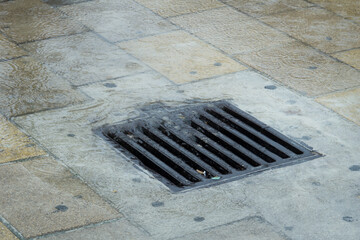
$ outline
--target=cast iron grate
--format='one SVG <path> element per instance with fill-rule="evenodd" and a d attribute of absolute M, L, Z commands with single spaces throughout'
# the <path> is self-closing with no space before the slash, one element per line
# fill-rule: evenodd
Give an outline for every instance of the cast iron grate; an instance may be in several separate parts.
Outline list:
<path fill-rule="evenodd" d="M 156 112 L 144 119 L 135 120 L 129 123 L 106 126 L 101 129 L 103 134 L 128 157 L 152 172 L 154 176 L 163 182 L 174 192 L 221 183 L 233 180 L 261 171 L 275 167 L 294 164 L 320 156 L 321 155 L 293 141 L 270 127 L 225 101 L 219 101 L 189 107 L 179 108 L 172 111 Z"/>

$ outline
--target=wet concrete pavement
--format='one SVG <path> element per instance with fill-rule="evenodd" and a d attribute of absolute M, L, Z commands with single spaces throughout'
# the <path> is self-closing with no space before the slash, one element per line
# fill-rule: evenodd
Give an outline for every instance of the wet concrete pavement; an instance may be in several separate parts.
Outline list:
<path fill-rule="evenodd" d="M 0 239 L 291 239 L 360 239 L 360 160 L 358 154 L 360 143 L 360 1 L 321 0 L 296 1 L 292 0 L 253 1 L 243 0 L 121 0 L 46 0 L 0 0 Z M 227 99 L 240 108 L 295 140 L 308 145 L 324 155 L 322 158 L 292 166 L 272 170 L 221 185 L 174 194 L 147 171 L 136 168 L 133 163 L 93 132 L 95 128 L 144 115 L 143 108 L 161 104 L 172 107 L 222 99 Z"/>

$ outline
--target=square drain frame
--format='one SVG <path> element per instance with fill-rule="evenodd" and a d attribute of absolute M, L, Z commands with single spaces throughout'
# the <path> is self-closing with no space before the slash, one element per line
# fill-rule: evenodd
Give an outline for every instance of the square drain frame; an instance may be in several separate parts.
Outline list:
<path fill-rule="evenodd" d="M 155 110 L 148 112 L 149 116 L 142 119 L 135 119 L 126 123 L 104 126 L 97 130 L 115 147 L 121 151 L 127 158 L 151 172 L 153 176 L 166 185 L 171 191 L 176 192 L 202 187 L 206 187 L 231 181 L 270 169 L 296 164 L 316 158 L 322 155 L 294 141 L 265 124 L 226 101 L 217 101 L 170 109 Z"/>

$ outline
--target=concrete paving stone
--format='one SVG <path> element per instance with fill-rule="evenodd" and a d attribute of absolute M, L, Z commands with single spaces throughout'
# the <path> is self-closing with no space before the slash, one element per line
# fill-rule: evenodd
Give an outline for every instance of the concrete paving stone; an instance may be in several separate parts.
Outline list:
<path fill-rule="evenodd" d="M 340 114 L 346 118 L 354 122 L 359 125 L 360 125 L 360 88 L 354 88 L 356 89 L 352 89 L 323 96 L 316 99 L 316 101 L 322 104 Z"/>
<path fill-rule="evenodd" d="M 78 103 L 86 99 L 84 95 L 72 89 L 69 83 L 59 77 L 53 73 L 45 66 L 31 57 L 24 57 L 4 62 L 0 62 L 0 96 L 1 112 L 8 117 L 39 111 L 51 108 L 62 107 L 71 104 Z"/>
<path fill-rule="evenodd" d="M 15 44 L 7 40 L 4 36 L 0 34 L 0 61 L 3 60 L 19 57 L 25 55 L 27 53 Z"/>
<path fill-rule="evenodd" d="M 63 166 L 58 163 L 50 157 L 43 157 L 38 159 L 9 165 L 0 166 L 0 179 L 2 183 L 0 186 L 0 214 L 26 238 L 33 237 L 56 231 L 64 230 L 120 217 L 121 215 L 103 200 L 86 185 L 72 174 Z"/>
<path fill-rule="evenodd" d="M 93 226 L 88 228 L 84 228 L 76 230 L 42 238 L 42 239 L 47 240 L 77 240 L 81 239 L 102 240 L 143 240 L 151 238 L 147 233 L 131 224 L 130 222 L 124 219 L 120 219 L 115 222 L 100 224 L 102 225 Z"/>
<path fill-rule="evenodd" d="M 234 61 L 209 45 L 183 31 L 178 31 L 170 33 L 164 34 L 126 42 L 119 43 L 119 46 L 149 65 L 176 83 L 183 83 L 233 72 L 244 70 L 246 67 Z"/>
<path fill-rule="evenodd" d="M 0 239 L 3 240 L 17 240 L 18 238 L 8 229 L 0 222 Z"/>
<path fill-rule="evenodd" d="M 360 26 L 353 23 L 324 9 L 313 7 L 314 8 L 301 9 L 293 11 L 276 14 L 260 18 L 260 20 L 276 28 L 281 30 L 298 39 L 324 52 L 328 53 L 360 47 Z"/>
<path fill-rule="evenodd" d="M 342 61 L 360 70 L 360 47 L 359 49 L 355 49 L 347 51 L 337 53 L 333 54 L 333 56 Z"/>
<path fill-rule="evenodd" d="M 359 1 L 349 0 L 311 0 L 311 2 L 315 3 L 325 8 L 342 16 L 348 19 L 350 19 L 359 24 L 360 24 L 360 3 Z"/>
<path fill-rule="evenodd" d="M 74 4 L 84 2 L 91 1 L 93 0 L 42 0 L 43 2 L 55 7 L 60 6 Z"/>
<path fill-rule="evenodd" d="M 148 70 L 143 64 L 123 51 L 117 46 L 109 43 L 100 38 L 95 34 L 91 32 L 41 41 L 39 41 L 23 45 L 31 54 L 47 64 L 57 73 L 75 85 L 80 85 L 92 82 L 115 78 Z"/>
<path fill-rule="evenodd" d="M 217 0 L 185 0 L 181 1 L 173 0 L 134 0 L 136 1 L 163 17 L 169 17 L 190 13 L 221 7 L 226 5 Z"/>
<path fill-rule="evenodd" d="M 251 16 L 258 17 L 266 15 L 274 14 L 275 13 L 293 10 L 293 9 L 304 8 L 312 6 L 313 4 L 307 2 L 302 0 L 270 0 L 272 1 L 266 0 L 223 0 L 221 1 L 241 11 L 251 15 Z"/>
<path fill-rule="evenodd" d="M 119 1 L 115 0 L 96 0 L 77 4 L 65 6 L 59 8 L 68 15 L 81 22 L 111 42 L 115 42 L 137 38 L 160 33 L 168 32 L 177 28 L 172 24 L 153 13 L 147 8 L 143 7 L 131 0 L 123 0 Z"/>
<path fill-rule="evenodd" d="M 279 46 L 248 53 L 236 55 L 238 59 L 259 70 L 271 76 L 276 80 L 288 86 L 311 96 L 319 95 L 360 85 L 360 72 L 345 64 L 339 62 L 325 55 L 320 54 L 315 50 L 302 44 L 297 42 L 293 42 L 283 46 Z"/>
<path fill-rule="evenodd" d="M 10 1 L 6 2 L 1 5 L 0 24 L 0 30 L 16 42 L 20 43 L 54 37 L 63 35 L 67 35 L 86 31 L 86 28 L 82 25 L 72 20 L 60 12 L 43 3 L 39 0 L 19 0 L 15 1 Z"/>
<path fill-rule="evenodd" d="M 95 101 L 73 106 L 16 117 L 14 120 L 69 166 L 105 198 L 110 200 L 127 218 L 130 222 L 150 233 L 154 239 L 168 239 L 191 234 L 256 215 L 264 217 L 273 227 L 276 232 L 283 232 L 292 239 L 355 239 L 360 233 L 360 223 L 358 213 L 360 208 L 358 178 L 358 171 L 348 170 L 352 165 L 359 165 L 358 153 L 360 138 L 360 127 L 343 119 L 337 114 L 308 98 L 275 83 L 252 71 L 246 70 L 189 84 L 173 85 L 167 80 L 155 73 L 146 73 L 82 87 L 83 91 L 92 97 Z M 230 98 L 232 103 L 293 139 L 302 139 L 306 136 L 306 143 L 327 156 L 315 160 L 292 166 L 271 170 L 239 180 L 216 186 L 175 194 L 170 193 L 168 189 L 147 171 L 133 165 L 132 161 L 126 158 L 101 138 L 95 135 L 92 130 L 105 124 L 110 124 L 147 114 L 138 109 L 161 103 L 171 107 L 190 103 Z M 265 89 L 269 85 L 277 85 L 275 90 Z"/>
<path fill-rule="evenodd" d="M 42 155 L 46 153 L 40 148 L 23 133 L 12 124 L 0 115 L 0 130 L 1 134 L 0 143 L 0 163 L 3 163 L 27 158 Z"/>
<path fill-rule="evenodd" d="M 190 234 L 185 236 L 173 239 L 192 240 L 204 239 L 209 240 L 217 240 L 221 239 L 232 240 L 244 239 L 249 240 L 269 240 L 267 239 L 276 240 L 290 240 L 285 235 L 274 230 L 270 224 L 260 217 L 254 216 L 256 217 L 248 217 L 242 220 L 231 222 L 227 224 L 208 229 L 195 233 Z"/>
<path fill-rule="evenodd" d="M 280 45 L 294 40 L 293 39 L 280 32 L 257 21 L 237 11 L 230 8 L 221 8 L 202 12 L 200 13 L 192 14 L 171 18 L 171 21 L 201 38 L 207 41 L 229 54 L 232 54 L 251 51 L 266 48 L 275 44 Z M 269 39 L 273 39 L 270 42 Z"/>

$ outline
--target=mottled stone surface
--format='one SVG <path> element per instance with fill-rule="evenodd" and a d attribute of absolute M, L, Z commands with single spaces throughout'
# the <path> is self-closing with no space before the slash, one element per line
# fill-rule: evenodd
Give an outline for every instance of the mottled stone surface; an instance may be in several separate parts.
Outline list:
<path fill-rule="evenodd" d="M 301 8 L 312 6 L 312 4 L 302 0 L 223 0 L 223 2 L 228 4 L 234 7 L 240 11 L 244 12 L 256 17 L 273 14 L 275 13 L 289 11 L 296 9 Z"/>
<path fill-rule="evenodd" d="M 5 240 L 17 240 L 18 238 L 8 229 L 0 222 L 0 239 Z"/>
<path fill-rule="evenodd" d="M 93 33 L 88 33 L 80 34 L 52 39 L 26 44 L 22 46 L 29 51 L 29 52 L 52 68 L 55 72 L 75 85 L 80 85 L 92 82 L 115 78 L 148 70 L 141 62 L 130 56 L 118 47 L 103 40 Z"/>
<path fill-rule="evenodd" d="M 216 0 L 184 0 L 180 1 L 176 0 L 134 0 L 149 8 L 158 14 L 163 17 L 167 17 L 180 15 L 190 13 L 201 11 L 224 6 L 220 1 Z"/>
<path fill-rule="evenodd" d="M 12 124 L 0 115 L 0 130 L 1 134 L 0 141 L 0 163 L 3 163 L 18 160 L 24 159 L 45 154 L 45 152 L 40 148 L 23 133 Z"/>
<path fill-rule="evenodd" d="M 283 46 L 279 46 L 252 52 L 244 54 L 240 54 L 235 57 L 255 68 L 271 76 L 276 80 L 288 86 L 311 96 L 314 96 L 359 85 L 360 81 L 360 72 L 325 55 L 321 54 L 313 49 L 300 43 L 295 42 Z"/>
<path fill-rule="evenodd" d="M 0 112 L 9 117 L 43 110 L 51 108 L 55 108 L 78 103 L 86 99 L 81 93 L 74 90 L 67 81 L 54 74 L 48 67 L 31 57 L 24 57 L 9 61 L 0 62 L 0 103 L 1 107 Z"/>
<path fill-rule="evenodd" d="M 36 236 L 56 231 L 64 230 L 114 218 L 122 216 L 81 181 L 72 174 L 63 166 L 47 156 L 39 159 L 8 165 L 0 166 L 0 208 L 0 213 L 4 218 L 27 238 Z"/>
<path fill-rule="evenodd" d="M 237 11 L 230 8 L 221 8 L 194 14 L 190 14 L 173 18 L 170 18 L 172 22 L 189 31 L 200 38 L 205 40 L 229 54 L 233 54 L 262 49 L 274 45 L 281 45 L 293 40 L 284 34 L 253 19 Z"/>
<path fill-rule="evenodd" d="M 231 222 L 227 224 L 212 228 L 208 229 L 202 231 L 177 238 L 173 239 L 182 240 L 196 240 L 200 239 L 215 240 L 223 239 L 232 240 L 244 239 L 249 240 L 290 240 L 285 235 L 274 230 L 270 224 L 260 217 L 249 217 L 239 221 Z"/>
<path fill-rule="evenodd" d="M 356 49 L 350 50 L 349 51 L 339 52 L 340 53 L 333 54 L 333 56 L 342 61 L 360 70 L 360 48 Z"/>
<path fill-rule="evenodd" d="M 260 18 L 261 20 L 270 25 L 285 32 L 298 39 L 324 52 L 329 53 L 353 48 L 360 47 L 360 26 L 348 21 L 343 18 L 321 8 L 313 7 L 314 8 L 301 9 L 272 15 Z"/>
<path fill-rule="evenodd" d="M 86 31 L 85 27 L 77 22 L 72 20 L 65 15 L 39 0 L 18 0 L 14 1 L 10 1 L 6 2 L 1 5 L 0 24 L 0 30 L 4 32 L 5 34 L 18 43 L 22 43 L 24 42 L 44 39 L 52 37 L 77 33 Z"/>
<path fill-rule="evenodd" d="M 360 88 L 354 88 L 356 89 L 352 89 L 323 96 L 316 99 L 319 102 L 329 108 L 340 114 L 346 118 L 354 122 L 359 125 L 360 125 Z"/>
<path fill-rule="evenodd" d="M 311 0 L 311 2 L 315 3 L 327 9 L 340 15 L 357 23 L 360 24 L 360 1 L 354 0 Z"/>
<path fill-rule="evenodd" d="M 209 45 L 183 31 L 177 31 L 171 33 L 120 43 L 119 46 L 146 63 L 176 83 L 183 83 L 233 72 L 244 70 L 246 67 L 234 61 Z"/>
<path fill-rule="evenodd" d="M 132 39 L 145 36 L 167 32 L 176 29 L 173 25 L 166 21 L 149 10 L 130 0 L 120 0 L 122 1 L 107 0 L 103 1 L 96 0 L 62 7 L 59 9 L 85 25 L 111 42 L 115 42 Z"/>
<path fill-rule="evenodd" d="M 0 33 L 0 60 L 4 60 L 14 58 L 21 56 L 26 55 L 26 52 L 19 47 L 15 44 L 11 42 L 2 35 Z"/>

